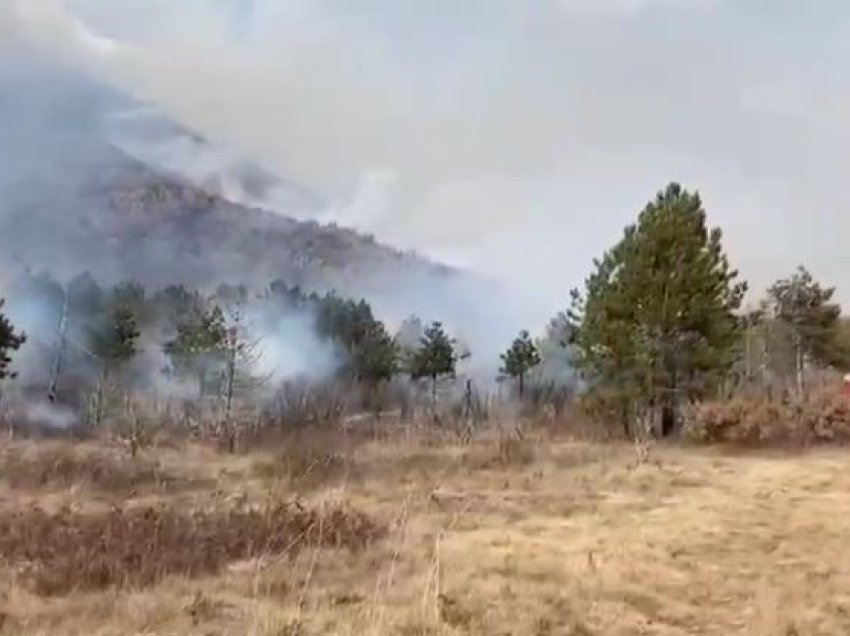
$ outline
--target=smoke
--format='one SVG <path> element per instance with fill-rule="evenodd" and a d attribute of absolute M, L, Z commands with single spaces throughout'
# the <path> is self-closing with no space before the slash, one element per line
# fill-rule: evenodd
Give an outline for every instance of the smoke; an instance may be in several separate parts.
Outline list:
<path fill-rule="evenodd" d="M 252 372 L 275 388 L 286 381 L 299 380 L 320 381 L 331 377 L 343 362 L 343 356 L 329 341 L 321 340 L 316 333 L 314 316 L 308 312 L 293 310 L 282 316 L 272 315 L 259 309 L 249 307 L 246 315 L 247 337 L 251 340 L 256 358 L 252 365 Z"/>
<path fill-rule="evenodd" d="M 23 413 L 24 421 L 31 426 L 40 427 L 45 427 L 57 430 L 66 430 L 71 428 L 79 423 L 79 418 L 77 414 L 69 408 L 43 402 L 28 403 Z"/>
<path fill-rule="evenodd" d="M 215 142 L 201 149 L 185 135 L 145 141 L 123 124 L 125 146 L 131 153 L 202 182 L 219 179 L 219 188 L 234 200 L 361 229 L 402 248 L 410 248 L 500 279 L 492 287 L 463 282 L 444 292 L 430 279 L 396 287 L 363 280 L 362 290 L 392 322 L 411 312 L 442 319 L 488 359 L 521 327 L 536 328 L 567 302 L 567 289 L 581 282 L 591 259 L 613 240 L 655 190 L 674 178 L 702 190 L 712 221 L 724 227 L 734 263 L 759 287 L 804 260 L 821 276 L 839 278 L 847 264 L 842 227 L 832 211 L 850 203 L 845 192 L 835 192 L 850 131 L 843 119 L 849 95 L 838 81 L 847 71 L 846 5 L 830 3 L 770 9 L 715 0 L 566 0 L 400 3 L 387 0 L 253 0 L 127 0 L 119 4 L 105 0 L 12 0 L 0 8 L 0 29 L 45 59 L 57 59 L 152 106 L 165 115 Z M 239 168 L 243 157 L 259 163 L 278 179 L 247 189 Z M 779 40 L 788 52 L 767 57 Z M 293 196 L 290 182 L 304 187 Z"/>

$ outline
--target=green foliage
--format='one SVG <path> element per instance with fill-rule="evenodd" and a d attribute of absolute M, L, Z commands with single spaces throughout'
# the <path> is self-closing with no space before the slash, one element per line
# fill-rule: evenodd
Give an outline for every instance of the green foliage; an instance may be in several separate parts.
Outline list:
<path fill-rule="evenodd" d="M 669 430 L 670 414 L 679 398 L 700 396 L 718 384 L 733 362 L 740 324 L 736 315 L 747 286 L 736 281 L 737 272 L 731 269 L 722 248 L 721 230 L 706 228 L 706 214 L 699 196 L 672 183 L 643 209 L 636 224 L 627 227 L 621 240 L 594 263 L 595 271 L 587 278 L 583 295 L 574 289 L 570 317 L 572 333 L 571 340 L 577 349 L 577 363 L 591 385 L 616 402 L 626 425 L 630 407 L 637 403 L 665 409 L 665 428 Z"/>
<path fill-rule="evenodd" d="M 11 362 L 10 352 L 17 351 L 26 340 L 25 334 L 16 333 L 10 321 L 3 313 L 0 313 L 0 380 L 10 377 L 14 377 L 14 374 L 9 371 L 9 366 Z M 6 300 L 0 299 L 0 308 L 1 310 Z"/>
<path fill-rule="evenodd" d="M 396 345 L 381 321 L 375 321 L 368 329 L 362 342 L 352 352 L 352 363 L 356 378 L 371 385 L 390 380 L 399 372 L 399 355 Z"/>
<path fill-rule="evenodd" d="M 524 330 L 518 336 L 507 351 L 500 356 L 503 364 L 500 372 L 519 381 L 519 394 L 521 398 L 524 396 L 525 380 L 529 371 L 541 364 L 541 357 L 537 347 L 531 339 L 529 332 Z"/>
<path fill-rule="evenodd" d="M 122 302 L 113 302 L 106 314 L 97 327 L 89 329 L 89 342 L 92 353 L 103 362 L 107 370 L 121 367 L 135 357 L 139 353 L 138 342 L 140 334 L 135 314 L 130 306 Z"/>
<path fill-rule="evenodd" d="M 440 322 L 433 322 L 425 331 L 420 341 L 419 347 L 411 359 L 410 375 L 413 379 L 430 378 L 434 381 L 443 376 L 454 376 L 456 372 L 456 365 L 458 361 L 458 357 L 455 346 L 455 341 L 447 335 Z"/>
<path fill-rule="evenodd" d="M 163 350 L 170 358 L 176 372 L 180 374 L 195 374 L 199 384 L 199 394 L 203 394 L 207 372 L 213 367 L 223 365 L 225 358 L 227 333 L 224 316 L 220 307 L 214 306 L 210 308 L 193 307 L 193 309 L 178 326 L 176 336 L 164 344 Z"/>
<path fill-rule="evenodd" d="M 832 302 L 835 289 L 821 286 L 804 267 L 800 266 L 794 274 L 773 284 L 768 293 L 768 301 L 776 319 L 786 325 L 791 331 L 804 357 L 821 364 L 836 364 L 843 367 L 846 363 L 846 351 L 842 351 L 839 336 L 841 309 L 839 304 Z"/>
<path fill-rule="evenodd" d="M 336 343 L 347 355 L 347 360 L 342 369 L 342 374 L 350 379 L 372 385 L 391 379 L 398 371 L 398 350 L 395 343 L 388 333 L 384 324 L 376 319 L 370 305 L 364 300 L 356 301 L 349 299 L 343 299 L 333 294 L 329 294 L 318 301 L 316 324 L 319 335 Z"/>

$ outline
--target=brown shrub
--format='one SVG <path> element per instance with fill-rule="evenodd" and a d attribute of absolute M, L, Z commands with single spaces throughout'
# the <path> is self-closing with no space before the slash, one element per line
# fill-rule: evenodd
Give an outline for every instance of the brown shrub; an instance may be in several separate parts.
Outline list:
<path fill-rule="evenodd" d="M 253 464 L 253 471 L 256 476 L 263 479 L 286 481 L 290 487 L 301 489 L 311 489 L 347 479 L 356 467 L 354 456 L 355 449 L 372 439 L 365 431 L 346 431 L 336 425 L 293 430 L 276 438 L 278 448 L 270 457 L 256 460 Z"/>
<path fill-rule="evenodd" d="M 843 396 L 828 391 L 809 396 L 805 399 L 785 403 L 771 402 L 763 399 L 739 398 L 726 402 L 710 402 L 697 405 L 692 408 L 686 421 L 685 434 L 691 439 L 705 443 L 723 443 L 752 446 L 788 445 L 799 446 L 826 444 L 844 444 L 850 442 L 850 402 Z"/>
<path fill-rule="evenodd" d="M 0 516 L 0 558 L 18 569 L 23 579 L 41 595 L 60 595 L 79 589 L 96 590 L 112 586 L 137 587 L 150 585 L 171 574 L 193 577 L 215 573 L 231 562 L 271 555 L 293 555 L 308 545 L 354 549 L 363 548 L 382 533 L 379 525 L 364 515 L 341 507 L 318 511 L 305 509 L 299 504 L 278 504 L 257 508 L 238 508 L 211 511 L 199 510 L 183 512 L 171 507 L 117 508 L 108 513 L 92 514 L 75 513 L 66 509 L 54 515 L 37 508 Z"/>
<path fill-rule="evenodd" d="M 0 477 L 15 489 L 67 488 L 77 485 L 108 493 L 129 494 L 143 488 L 172 488 L 188 482 L 170 474 L 156 461 L 139 458 L 129 458 L 125 455 L 102 449 L 87 449 L 69 444 L 39 445 L 31 449 L 9 447 L 0 456 Z"/>

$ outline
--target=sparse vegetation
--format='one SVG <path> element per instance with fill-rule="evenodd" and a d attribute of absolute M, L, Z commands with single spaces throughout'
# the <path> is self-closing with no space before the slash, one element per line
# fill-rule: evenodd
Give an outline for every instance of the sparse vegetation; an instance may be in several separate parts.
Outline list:
<path fill-rule="evenodd" d="M 66 508 L 53 515 L 37 508 L 0 516 L 0 556 L 13 567 L 23 568 L 20 575 L 37 593 L 44 595 L 66 594 L 78 590 L 100 590 L 108 587 L 149 586 L 169 575 L 194 577 L 218 573 L 227 563 L 254 558 L 289 557 L 308 547 L 363 549 L 380 535 L 380 528 L 365 516 L 346 509 L 308 510 L 296 504 L 279 503 L 257 508 L 185 511 L 169 506 L 126 508 L 117 507 L 106 513 L 75 513 Z"/>
<path fill-rule="evenodd" d="M 525 397 L 525 386 L 528 373 L 541 363 L 541 358 L 536 346 L 532 341 L 528 331 L 522 331 L 519 336 L 501 357 L 503 364 L 501 372 L 506 375 L 517 380 L 518 384 L 518 393 L 521 400 Z"/>
<path fill-rule="evenodd" d="M 83 447 L 64 442 L 43 442 L 39 444 L 7 447 L 0 455 L 0 481 L 12 489 L 53 491 L 76 487 L 113 495 L 126 496 L 147 491 L 172 491 L 192 484 L 186 478 L 170 472 L 154 460 L 137 458 L 128 460 L 125 454 L 104 448 Z"/>
<path fill-rule="evenodd" d="M 213 292 L 174 285 L 155 291 L 130 281 L 105 289 L 87 273 L 65 284 L 30 272 L 16 280 L 12 292 L 47 316 L 29 342 L 0 314 L 0 375 L 15 392 L 2 417 L 26 438 L 7 441 L 0 452 L 0 633 L 502 634 L 772 634 L 849 632 L 843 532 L 837 506 L 849 505 L 848 461 L 829 447 L 850 444 L 850 398 L 839 391 L 839 372 L 850 367 L 847 330 L 833 292 L 803 269 L 773 285 L 757 308 L 740 311 L 745 288 L 726 259 L 719 230 L 710 230 L 700 197 L 675 184 L 663 189 L 601 259 L 568 310 L 555 316 L 540 339 L 521 331 L 487 378 L 466 374 L 469 353 L 442 323 L 408 318 L 393 337 L 367 300 L 310 291 L 278 279 L 259 292 L 240 285 L 219 285 Z M 278 377 L 262 363 L 262 353 L 300 337 L 316 340 L 313 354 L 327 357 L 322 373 Z M 11 382 L 14 361 L 28 353 L 28 374 Z M 501 391 L 487 381 L 508 377 L 517 390 Z M 31 408 L 30 395 L 51 397 L 42 409 Z M 780 457 L 751 450 L 795 450 Z M 654 445 L 652 435 L 670 437 L 669 444 Z"/>

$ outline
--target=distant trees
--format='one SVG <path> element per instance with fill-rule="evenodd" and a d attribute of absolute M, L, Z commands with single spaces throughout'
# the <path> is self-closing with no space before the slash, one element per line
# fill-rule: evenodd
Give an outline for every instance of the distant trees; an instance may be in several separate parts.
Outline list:
<path fill-rule="evenodd" d="M 206 387 L 206 380 L 211 368 L 221 365 L 224 361 L 227 334 L 225 324 L 224 315 L 220 307 L 215 306 L 195 309 L 178 324 L 176 335 L 163 346 L 163 350 L 169 357 L 176 372 L 181 375 L 193 375 L 198 383 L 198 397 L 203 397 Z"/>
<path fill-rule="evenodd" d="M 574 290 L 570 313 L 572 341 L 578 352 L 577 362 L 592 389 L 617 411 L 624 427 L 628 432 L 634 411 L 648 411 L 654 424 L 660 419 L 662 435 L 673 432 L 679 400 L 703 395 L 719 382 L 733 363 L 740 322 L 736 314 L 746 290 L 723 252 L 721 230 L 706 227 L 706 214 L 699 196 L 674 183 L 666 187 L 640 214 L 636 224 L 626 227 L 622 239 L 596 262 L 583 292 Z"/>
<path fill-rule="evenodd" d="M 768 302 L 775 318 L 789 329 L 793 342 L 796 385 L 798 392 L 802 393 L 804 386 L 804 369 L 807 359 L 824 364 L 833 364 L 839 360 L 837 342 L 839 323 L 841 312 L 840 305 L 832 302 L 835 289 L 821 286 L 804 267 L 800 266 L 794 274 L 773 284 L 768 292 Z"/>
<path fill-rule="evenodd" d="M 141 334 L 132 307 L 119 301 L 111 303 L 104 316 L 99 320 L 97 325 L 89 329 L 89 344 L 91 352 L 103 365 L 104 375 L 117 370 L 132 360 L 139 352 L 139 338 Z"/>
<path fill-rule="evenodd" d="M 322 298 L 316 300 L 316 323 L 319 334 L 336 343 L 346 353 L 346 361 L 339 372 L 347 379 L 365 384 L 368 388 L 373 389 L 381 382 L 390 380 L 399 370 L 398 349 L 383 323 L 377 320 L 369 303 L 364 300 L 357 301 L 341 298 L 332 293 Z"/>
<path fill-rule="evenodd" d="M 728 261 L 719 229 L 709 227 L 700 195 L 672 183 L 656 194 L 614 245 L 597 259 L 581 290 L 572 290 L 570 309 L 554 318 L 537 341 L 524 329 L 500 356 L 499 374 L 511 378 L 524 405 L 558 412 L 580 387 L 599 415 L 619 421 L 627 433 L 634 434 L 637 420 L 667 435 L 674 431 L 684 402 L 728 393 L 760 379 L 769 392 L 777 378 L 802 393 L 808 383 L 806 369 L 812 366 L 850 368 L 850 323 L 843 319 L 832 287 L 823 286 L 803 267 L 773 284 L 758 307 L 740 311 L 746 287 Z M 436 414 L 438 384 L 443 378 L 456 378 L 458 363 L 469 354 L 440 322 L 425 323 L 414 315 L 405 320 L 393 337 L 366 300 L 304 290 L 277 280 L 258 295 L 243 285 L 220 285 L 214 292 L 173 285 L 152 293 L 131 280 L 105 289 L 87 272 L 61 284 L 48 275 L 27 273 L 13 281 L 15 300 L 34 318 L 27 334 L 41 345 L 48 396 L 55 399 L 60 367 L 63 371 L 61 398 L 71 400 L 108 375 L 118 381 L 136 381 L 146 367 L 133 365 L 134 375 L 114 373 L 128 366 L 146 348 L 162 349 L 174 374 L 196 380 L 199 399 L 213 393 L 224 407 L 225 420 L 257 393 L 245 389 L 264 383 L 258 376 L 259 344 L 267 336 L 280 344 L 279 359 L 290 343 L 281 341 L 288 332 L 311 338 L 310 352 L 330 350 L 326 366 L 333 391 L 364 398 L 360 405 L 385 404 L 384 396 L 408 405 L 410 387 L 390 380 L 402 375 L 427 388 Z M 25 341 L 0 312 L 0 379 L 8 377 L 11 354 Z M 293 349 L 292 358 L 301 358 L 306 350 Z M 290 369 L 304 368 L 300 359 Z M 466 399 L 472 395 L 470 379 Z"/>
<path fill-rule="evenodd" d="M 742 374 L 746 384 L 751 386 L 757 381 L 769 397 L 778 388 L 784 390 L 792 388 L 801 396 L 806 388 L 807 367 L 832 367 L 844 370 L 850 369 L 850 337 L 841 316 L 841 306 L 833 300 L 835 288 L 822 286 L 802 265 L 791 275 L 772 284 L 756 309 L 751 309 L 742 316 L 743 338 L 741 357 Z"/>
<path fill-rule="evenodd" d="M 17 333 L 14 328 L 9 319 L 0 311 L 0 381 L 9 377 L 14 377 L 14 374 L 8 369 L 11 362 L 11 352 L 16 351 L 23 345 L 26 340 L 26 336 L 22 333 Z M 5 299 L 0 299 L 0 310 L 2 310 L 5 303 Z"/>
<path fill-rule="evenodd" d="M 528 331 L 523 330 L 515 340 L 507 351 L 501 355 L 502 364 L 501 373 L 517 380 L 520 400 L 525 396 L 525 381 L 528 373 L 541 363 L 541 357 L 537 347 L 531 339 Z"/>
<path fill-rule="evenodd" d="M 425 329 L 418 348 L 411 357 L 409 371 L 411 378 L 415 380 L 426 378 L 430 379 L 431 385 L 432 405 L 436 406 L 438 380 L 443 377 L 454 377 L 458 360 L 454 339 L 448 336 L 440 322 L 434 322 Z"/>

